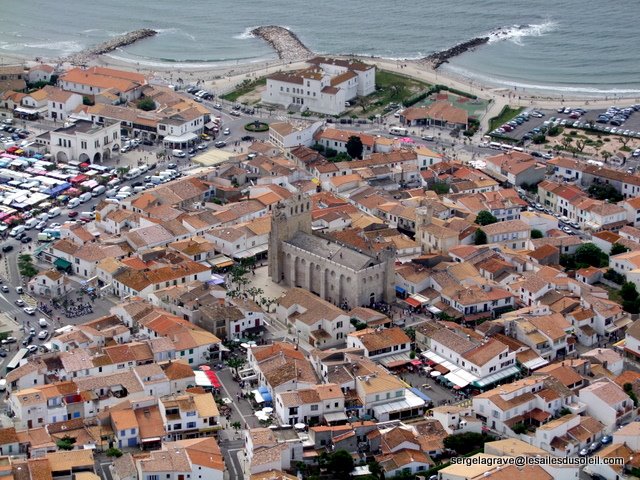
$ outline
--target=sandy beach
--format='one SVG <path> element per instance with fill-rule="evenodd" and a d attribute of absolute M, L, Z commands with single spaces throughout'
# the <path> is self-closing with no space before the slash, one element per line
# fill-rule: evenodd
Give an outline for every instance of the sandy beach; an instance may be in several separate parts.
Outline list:
<path fill-rule="evenodd" d="M 295 56 L 281 51 L 274 52 L 281 57 L 265 61 L 219 65 L 191 65 L 187 63 L 168 63 L 155 65 L 151 67 L 120 60 L 109 54 L 105 55 L 95 56 L 88 60 L 88 65 L 99 65 L 136 71 L 148 75 L 153 83 L 181 86 L 195 84 L 211 90 L 216 94 L 224 94 L 245 80 L 256 78 L 282 70 L 291 70 L 303 67 L 305 62 L 296 60 L 307 55 L 309 51 L 302 43 L 294 44 L 298 37 L 292 32 L 282 29 L 284 33 L 280 41 L 272 35 L 268 42 L 275 47 L 297 49 Z M 594 106 L 607 107 L 612 104 L 623 104 L 639 103 L 640 99 L 633 97 L 625 98 L 621 96 L 596 98 L 558 92 L 554 93 L 542 93 L 522 88 L 512 89 L 487 85 L 473 79 L 455 76 L 444 69 L 435 69 L 426 62 L 419 60 L 394 60 L 375 57 L 349 56 L 352 58 L 373 64 L 380 68 L 416 78 L 431 84 L 442 84 L 491 100 L 491 105 L 485 116 L 485 120 L 498 114 L 505 105 L 545 108 L 555 108 L 560 104 L 567 106 Z M 16 56 L 3 55 L 3 63 L 24 63 L 32 66 L 37 61 Z M 63 63 L 62 68 L 72 67 L 70 63 Z M 46 58 L 37 60 L 47 62 Z"/>

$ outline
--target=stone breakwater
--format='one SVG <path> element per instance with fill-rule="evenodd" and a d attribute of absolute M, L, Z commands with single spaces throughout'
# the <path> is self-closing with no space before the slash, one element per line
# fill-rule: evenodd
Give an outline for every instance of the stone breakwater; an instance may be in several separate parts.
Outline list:
<path fill-rule="evenodd" d="M 145 38 L 155 36 L 158 32 L 151 29 L 140 29 L 120 35 L 109 40 L 61 59 L 62 62 L 67 62 L 78 65 L 85 64 L 90 60 L 96 57 L 113 51 L 117 49 L 134 43 Z"/>
<path fill-rule="evenodd" d="M 306 47 L 300 40 L 295 33 L 283 27 L 277 26 L 262 26 L 254 29 L 250 32 L 255 36 L 261 38 L 269 44 L 276 52 L 279 58 L 286 61 L 293 62 L 301 61 L 309 58 L 313 56 L 313 52 Z"/>
<path fill-rule="evenodd" d="M 490 36 L 484 37 L 477 37 L 467 41 L 458 44 L 446 50 L 434 53 L 420 60 L 420 62 L 425 63 L 436 69 L 444 63 L 446 63 L 452 58 L 462 54 L 474 48 L 489 42 Z"/>

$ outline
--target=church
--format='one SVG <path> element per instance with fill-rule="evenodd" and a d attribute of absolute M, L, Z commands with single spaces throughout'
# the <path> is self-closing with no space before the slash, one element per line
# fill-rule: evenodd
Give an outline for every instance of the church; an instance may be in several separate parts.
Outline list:
<path fill-rule="evenodd" d="M 269 275 L 273 281 L 292 288 L 297 287 L 303 288 L 340 307 L 349 309 L 359 306 L 369 306 L 377 302 L 392 302 L 395 297 L 395 250 L 391 248 L 376 252 L 372 251 L 356 250 L 312 232 L 311 201 L 306 195 L 298 194 L 287 200 L 279 202 L 273 209 L 269 247 Z"/>

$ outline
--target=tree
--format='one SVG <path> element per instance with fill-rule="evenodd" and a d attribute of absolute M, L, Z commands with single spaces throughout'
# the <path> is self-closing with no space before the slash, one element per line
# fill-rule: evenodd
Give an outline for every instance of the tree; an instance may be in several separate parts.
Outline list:
<path fill-rule="evenodd" d="M 471 432 L 461 434 L 446 436 L 443 441 L 445 448 L 453 450 L 459 455 L 464 455 L 480 448 L 486 443 L 484 442 L 493 441 L 493 437 L 488 435 Z"/>
<path fill-rule="evenodd" d="M 122 456 L 123 454 L 123 452 L 117 448 L 113 447 L 111 447 L 106 451 L 106 455 L 109 457 L 114 457 L 118 458 Z"/>
<path fill-rule="evenodd" d="M 238 370 L 244 366 L 245 362 L 246 361 L 242 358 L 231 358 L 227 360 L 226 364 L 233 370 L 236 375 L 238 374 Z"/>
<path fill-rule="evenodd" d="M 533 229 L 531 232 L 531 238 L 534 239 L 538 239 L 543 238 L 544 235 L 543 234 L 540 230 L 536 229 Z"/>
<path fill-rule="evenodd" d="M 582 153 L 587 144 L 585 140 L 579 139 L 577 139 L 576 142 L 576 149 L 581 153 Z"/>
<path fill-rule="evenodd" d="M 475 233 L 474 236 L 474 244 L 477 245 L 483 245 L 487 244 L 488 239 L 486 234 L 482 229 L 478 228 Z"/>
<path fill-rule="evenodd" d="M 493 224 L 498 222 L 498 219 L 490 212 L 486 210 L 481 210 L 477 215 L 476 219 L 476 223 L 482 226 Z"/>
<path fill-rule="evenodd" d="M 83 96 L 83 105 L 91 106 L 94 105 L 94 101 L 89 97 L 87 96 Z"/>
<path fill-rule="evenodd" d="M 589 195 L 599 200 L 607 200 L 611 202 L 617 202 L 622 201 L 623 197 L 616 189 L 613 185 L 607 184 L 592 184 L 588 190 Z"/>
<path fill-rule="evenodd" d="M 356 101 L 357 106 L 361 108 L 363 113 L 366 112 L 367 107 L 369 106 L 370 100 L 368 96 L 359 96 Z"/>
<path fill-rule="evenodd" d="M 623 245 L 619 243 L 614 243 L 611 248 L 610 253 L 611 256 L 627 252 L 629 249 Z"/>
<path fill-rule="evenodd" d="M 242 425 L 239 421 L 235 421 L 237 422 L 233 422 L 231 425 L 232 428 L 237 431 L 241 429 Z"/>
<path fill-rule="evenodd" d="M 329 457 L 327 465 L 328 470 L 335 474 L 339 478 L 349 478 L 350 475 L 354 468 L 354 461 L 352 455 L 345 450 L 340 450 L 333 452 Z"/>
<path fill-rule="evenodd" d="M 534 136 L 533 135 L 532 142 L 535 144 L 542 144 L 546 142 L 546 138 L 544 134 L 538 134 Z"/>
<path fill-rule="evenodd" d="M 597 267 L 605 266 L 608 262 L 608 256 L 598 247 L 592 243 L 586 243 L 577 248 L 575 255 L 575 261 L 577 265 L 585 265 Z"/>
<path fill-rule="evenodd" d="M 256 296 L 261 295 L 264 293 L 264 289 L 257 287 L 251 287 L 247 289 L 246 293 L 251 297 L 254 302 L 256 301 Z"/>
<path fill-rule="evenodd" d="M 19 256 L 18 261 L 18 265 L 19 273 L 24 277 L 30 278 L 35 276 L 38 272 L 38 271 L 33 264 L 33 260 L 31 256 L 32 255 L 24 254 Z"/>
<path fill-rule="evenodd" d="M 156 105 L 153 99 L 149 97 L 145 97 L 138 100 L 137 105 L 138 108 L 145 111 L 151 111 L 156 109 Z"/>
<path fill-rule="evenodd" d="M 362 141 L 359 136 L 350 136 L 346 144 L 346 150 L 348 154 L 351 158 L 356 158 L 361 159 L 363 152 L 363 145 Z"/>
<path fill-rule="evenodd" d="M 56 446 L 57 446 L 59 450 L 73 450 L 76 439 L 67 435 L 66 435 L 60 439 L 56 442 Z"/>
<path fill-rule="evenodd" d="M 629 301 L 633 301 L 637 300 L 639 296 L 638 292 L 634 283 L 630 282 L 625 282 L 622 286 L 620 290 L 620 297 L 624 300 Z"/>

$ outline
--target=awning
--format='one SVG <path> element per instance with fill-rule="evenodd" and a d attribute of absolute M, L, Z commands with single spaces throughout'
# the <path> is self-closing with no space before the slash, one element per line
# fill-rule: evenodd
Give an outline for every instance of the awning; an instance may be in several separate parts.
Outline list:
<path fill-rule="evenodd" d="M 267 251 L 268 250 L 268 246 L 266 243 L 265 245 L 254 247 L 234 255 L 234 258 L 249 258 L 257 255 Z"/>
<path fill-rule="evenodd" d="M 209 370 L 205 372 L 205 373 L 207 377 L 210 381 L 212 386 L 215 388 L 220 388 L 221 384 L 215 372 L 210 370 Z"/>
<path fill-rule="evenodd" d="M 615 321 L 612 325 L 605 329 L 609 333 L 625 327 L 634 322 L 628 317 L 624 317 Z"/>
<path fill-rule="evenodd" d="M 414 387 L 409 390 L 412 392 L 420 398 L 425 401 L 429 403 L 432 402 L 432 399 L 417 388 Z"/>
<path fill-rule="evenodd" d="M 421 366 L 422 364 L 421 360 L 417 359 L 415 359 L 410 362 L 412 366 Z"/>
<path fill-rule="evenodd" d="M 142 443 L 155 442 L 159 442 L 161 439 L 161 437 L 148 437 L 150 438 L 145 438 L 141 439 Z"/>
<path fill-rule="evenodd" d="M 337 412 L 333 413 L 328 413 L 324 414 L 324 418 L 328 423 L 333 422 L 344 421 L 348 420 L 348 418 L 344 412 Z"/>
<path fill-rule="evenodd" d="M 396 292 L 402 294 L 406 294 L 406 290 L 403 288 L 399 286 L 396 286 L 395 288 Z"/>
<path fill-rule="evenodd" d="M 65 270 L 72 266 L 71 262 L 61 258 L 57 258 L 54 262 L 54 266 L 58 267 L 57 268 Z"/>
<path fill-rule="evenodd" d="M 420 302 L 416 300 L 411 297 L 404 299 L 404 302 L 415 308 L 419 308 L 422 306 Z"/>
<path fill-rule="evenodd" d="M 417 301 L 422 305 L 429 303 L 430 300 L 426 297 L 420 294 L 415 294 L 411 296 L 413 299 Z"/>
<path fill-rule="evenodd" d="M 405 390 L 405 395 L 404 399 L 389 402 L 379 405 L 373 407 L 374 415 L 379 419 L 382 415 L 424 407 L 426 402 L 419 396 L 410 390 Z"/>
<path fill-rule="evenodd" d="M 467 381 L 456 374 L 456 372 L 451 372 L 447 374 L 446 373 L 445 378 L 452 383 L 460 388 L 464 388 L 471 383 Z"/>
<path fill-rule="evenodd" d="M 435 315 L 442 313 L 442 310 L 434 306 L 430 306 L 427 306 L 427 310 Z"/>
<path fill-rule="evenodd" d="M 485 377 L 473 382 L 473 385 L 477 387 L 482 388 L 497 382 L 503 379 L 520 373 L 520 371 L 517 366 L 513 366 L 489 376 Z"/>
<path fill-rule="evenodd" d="M 253 396 L 256 403 L 264 403 L 265 401 L 261 394 L 258 390 L 254 390 L 251 392 Z"/>
<path fill-rule="evenodd" d="M 192 141 L 199 137 L 196 134 L 192 133 L 185 133 L 185 134 L 178 136 L 169 135 L 164 137 L 163 141 L 167 143 L 182 143 Z"/>

